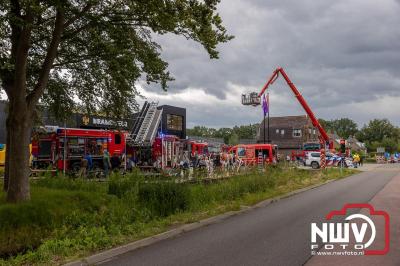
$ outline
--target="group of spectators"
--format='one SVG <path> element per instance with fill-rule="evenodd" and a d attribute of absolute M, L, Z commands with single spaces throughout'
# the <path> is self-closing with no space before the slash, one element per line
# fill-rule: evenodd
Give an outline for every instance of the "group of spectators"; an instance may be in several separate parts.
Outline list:
<path fill-rule="evenodd" d="M 241 165 L 243 165 L 243 161 L 237 158 L 233 154 L 225 153 L 213 153 L 206 155 L 198 155 L 197 153 L 188 155 L 186 151 L 180 161 L 178 166 L 181 171 L 181 176 L 186 176 L 188 171 L 190 177 L 191 177 L 194 169 L 198 168 L 207 170 L 208 176 L 213 176 L 215 172 L 223 172 L 238 171 Z"/>
<path fill-rule="evenodd" d="M 176 170 L 180 170 L 182 176 L 188 173 L 193 173 L 194 169 L 198 168 L 206 170 L 209 176 L 214 174 L 215 171 L 223 172 L 238 171 L 243 162 L 232 154 L 226 153 L 212 153 L 207 155 L 191 154 L 186 151 L 182 156 L 174 158 L 172 165 L 172 168 Z M 125 170 L 129 172 L 136 167 L 145 168 L 160 169 L 162 165 L 161 157 L 153 161 L 141 161 L 133 154 L 126 156 L 123 153 L 120 157 L 117 153 L 111 155 L 107 149 L 104 149 L 102 156 L 102 165 L 95 165 L 92 154 L 88 151 L 81 160 L 81 166 L 78 175 L 80 177 L 87 177 L 90 172 L 94 170 L 100 170 L 102 166 L 103 173 L 104 177 L 108 177 L 111 172 L 120 171 L 123 165 Z M 126 169 L 125 166 L 125 159 L 126 161 Z"/>
<path fill-rule="evenodd" d="M 125 160 L 124 155 L 120 156 L 116 153 L 114 153 L 111 157 L 108 150 L 104 149 L 102 157 L 102 164 L 104 176 L 107 177 L 110 173 L 110 171 L 117 171 L 119 170 L 121 166 L 121 162 Z M 81 160 L 81 164 L 80 169 L 78 175 L 80 177 L 87 177 L 88 173 L 93 170 L 95 166 L 93 161 L 93 157 L 91 153 L 87 152 L 83 157 Z M 99 164 L 98 167 L 102 167 Z"/>

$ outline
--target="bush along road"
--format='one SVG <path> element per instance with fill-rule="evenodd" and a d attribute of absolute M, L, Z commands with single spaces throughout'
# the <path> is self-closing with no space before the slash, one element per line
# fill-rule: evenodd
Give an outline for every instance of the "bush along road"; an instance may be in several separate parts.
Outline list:
<path fill-rule="evenodd" d="M 342 174 L 338 169 L 330 169 L 323 171 L 311 171 L 279 166 L 270 168 L 261 173 L 256 170 L 239 174 L 230 178 L 210 183 L 180 183 L 166 177 L 155 179 L 145 179 L 137 172 L 124 176 L 114 175 L 106 182 L 92 182 L 85 180 L 60 177 L 50 177 L 32 181 L 32 201 L 14 206 L 4 202 L 4 192 L 0 192 L 0 265 L 41 264 L 61 264 L 99 251 L 162 232 L 181 224 L 198 221 L 207 217 L 234 210 L 238 210 L 244 205 L 251 205 L 268 198 L 282 195 L 291 191 L 351 175 L 355 170 L 345 169 Z"/>

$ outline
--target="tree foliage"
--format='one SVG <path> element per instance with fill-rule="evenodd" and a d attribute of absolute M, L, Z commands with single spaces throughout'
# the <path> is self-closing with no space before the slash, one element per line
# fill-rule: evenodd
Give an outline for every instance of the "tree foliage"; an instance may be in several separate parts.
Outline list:
<path fill-rule="evenodd" d="M 233 141 L 236 142 L 240 139 L 255 139 L 260 124 L 251 124 L 249 125 L 234 126 L 233 128 L 221 128 L 217 129 L 213 128 L 209 128 L 204 126 L 196 126 L 193 128 L 187 130 L 187 135 L 192 136 L 206 137 L 213 138 L 222 138 L 226 144 L 228 144 Z"/>
<path fill-rule="evenodd" d="M 370 142 L 376 141 L 381 142 L 385 139 L 393 138 L 398 140 L 399 136 L 399 129 L 392 124 L 388 119 L 373 119 L 366 125 L 364 125 L 357 135 L 357 138 L 361 141 Z"/>
<path fill-rule="evenodd" d="M 356 122 L 348 118 L 341 118 L 339 119 L 329 120 L 319 119 L 319 121 L 323 127 L 327 132 L 332 132 L 332 131 L 339 135 L 341 137 L 346 139 L 350 136 L 354 136 L 358 131 L 358 126 Z"/>
<path fill-rule="evenodd" d="M 167 69 L 168 64 L 161 58 L 160 51 L 161 47 L 153 40 L 154 33 L 159 34 L 171 33 L 184 36 L 202 44 L 212 58 L 218 58 L 217 44 L 231 39 L 222 25 L 222 20 L 215 10 L 219 0 L 197 1 L 188 0 L 164 1 L 159 0 L 133 1 L 103 1 L 99 0 L 79 1 L 3 1 L 0 5 L 0 37 L 0 80 L 5 88 L 7 84 L 16 74 L 14 49 L 23 44 L 20 39 L 23 31 L 28 31 L 26 36 L 29 47 L 26 58 L 27 84 L 26 95 L 32 98 L 40 98 L 44 104 L 50 105 L 57 115 L 64 115 L 66 110 L 82 106 L 89 111 L 100 109 L 118 117 L 135 108 L 135 97 L 138 93 L 135 86 L 138 80 L 159 83 L 163 89 L 167 89 L 167 82 L 173 79 Z M 37 91 L 34 87 L 38 87 L 45 68 L 51 68 L 46 86 Z M 49 57 L 49 50 L 54 40 L 59 38 L 53 62 L 45 66 Z"/>
<path fill-rule="evenodd" d="M 398 151 L 399 145 L 400 132 L 399 128 L 395 126 L 387 119 L 373 119 L 360 130 L 356 136 L 359 140 L 364 142 L 367 144 L 367 148 L 371 151 L 375 150 L 379 147 L 384 147 L 387 151 L 391 152 Z"/>
<path fill-rule="evenodd" d="M 8 98 L 7 139 L 7 156 L 4 187 L 7 192 L 7 201 L 14 202 L 28 200 L 30 195 L 28 173 L 30 131 L 38 104 L 49 107 L 59 118 L 68 116 L 68 110 L 76 108 L 83 109 L 90 113 L 97 111 L 116 117 L 127 116 L 136 106 L 135 96 L 139 94 L 136 86 L 138 82 L 159 83 L 163 89 L 167 89 L 167 82 L 173 79 L 167 68 L 168 64 L 162 58 L 160 52 L 161 46 L 153 40 L 155 34 L 174 34 L 183 36 L 201 44 L 212 58 L 218 58 L 217 45 L 233 38 L 228 35 L 216 10 L 219 0 L 54 0 L 47 1 L 36 0 L 10 0 L 0 2 L 0 83 Z"/>
<path fill-rule="evenodd" d="M 234 133 L 229 137 L 228 144 L 231 145 L 235 145 L 239 144 L 239 136 L 235 133 Z"/>

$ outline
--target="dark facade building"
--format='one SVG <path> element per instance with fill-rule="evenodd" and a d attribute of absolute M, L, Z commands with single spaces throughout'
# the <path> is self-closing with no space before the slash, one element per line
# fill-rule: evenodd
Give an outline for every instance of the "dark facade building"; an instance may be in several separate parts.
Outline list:
<path fill-rule="evenodd" d="M 319 134 L 318 130 L 312 125 L 310 118 L 306 115 L 300 116 L 271 117 L 269 123 L 269 138 L 272 144 L 278 144 L 278 148 L 282 154 L 290 154 L 292 150 L 301 150 L 303 143 L 310 142 L 318 142 L 318 138 Z M 264 122 L 262 121 L 260 125 L 259 131 L 257 137 L 258 142 L 261 143 L 264 141 L 264 130 L 265 132 L 265 140 L 268 141 L 268 130 L 267 126 L 268 122 L 266 120 L 264 129 Z"/>
<path fill-rule="evenodd" d="M 186 109 L 184 108 L 167 105 L 163 105 L 158 107 L 159 110 L 162 110 L 162 116 L 160 124 L 160 132 L 167 135 L 175 135 L 182 139 L 186 139 Z"/>
<path fill-rule="evenodd" d="M 133 114 L 131 118 L 125 119 L 114 119 L 103 116 L 74 113 L 65 121 L 59 121 L 52 116 L 49 112 L 44 111 L 42 115 L 43 126 L 50 126 L 76 128 L 99 129 L 119 129 L 131 132 L 134 124 L 140 113 Z M 157 107 L 161 115 L 159 125 L 155 124 L 155 128 L 160 133 L 167 135 L 175 135 L 182 139 L 186 139 L 186 110 L 187 109 L 168 105 L 163 105 Z M 0 101 L 0 144 L 6 143 L 6 119 L 7 115 L 6 111 L 7 105 L 7 101 Z"/>
<path fill-rule="evenodd" d="M 52 115 L 45 111 L 42 117 L 43 123 L 44 125 L 64 127 L 65 126 L 71 128 L 101 129 L 114 129 L 129 130 L 132 126 L 135 117 L 128 119 L 114 119 L 103 116 L 82 114 L 78 113 L 74 113 L 65 121 L 60 121 L 55 119 Z"/>

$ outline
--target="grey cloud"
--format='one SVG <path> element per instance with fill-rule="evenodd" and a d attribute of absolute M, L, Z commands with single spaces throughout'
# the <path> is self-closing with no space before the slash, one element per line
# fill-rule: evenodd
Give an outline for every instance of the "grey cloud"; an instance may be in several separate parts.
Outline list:
<path fill-rule="evenodd" d="M 373 117 L 379 117 L 385 114 L 371 112 L 367 116 L 363 111 L 343 112 L 337 107 L 345 104 L 369 102 L 387 96 L 400 98 L 400 15 L 400 0 L 363 0 L 315 1 L 275 0 L 269 1 L 223 0 L 219 7 L 224 23 L 235 39 L 228 43 L 220 45 L 220 60 L 210 60 L 205 50 L 198 44 L 173 35 L 157 37 L 163 48 L 162 56 L 170 63 L 169 68 L 176 80 L 170 83 L 169 93 L 175 93 L 189 88 L 198 88 L 223 100 L 226 96 L 230 84 L 246 87 L 261 88 L 276 66 L 283 66 L 316 113 L 322 117 L 333 118 L 335 114 L 349 116 L 362 123 Z M 196 114 L 189 114 L 189 118 L 193 123 L 215 125 L 241 124 L 257 121 L 259 116 L 246 114 L 244 110 L 233 118 L 226 115 L 229 111 L 217 106 L 213 107 L 214 111 L 225 115 L 204 118 L 196 106 L 189 106 Z M 292 103 L 291 107 L 276 106 L 276 115 L 284 115 L 302 111 L 293 100 L 292 94 L 283 82 L 279 81 L 271 89 L 271 94 L 278 94 Z M 157 91 L 159 86 L 146 86 L 147 90 Z M 389 117 L 397 124 L 399 124 L 397 117 Z"/>

